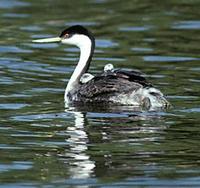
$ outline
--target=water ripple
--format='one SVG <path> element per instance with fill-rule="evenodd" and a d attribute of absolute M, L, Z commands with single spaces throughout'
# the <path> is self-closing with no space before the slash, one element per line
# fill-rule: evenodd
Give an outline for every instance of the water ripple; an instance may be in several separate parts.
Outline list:
<path fill-rule="evenodd" d="M 156 56 L 151 55 L 153 56 L 145 56 L 143 57 L 144 61 L 155 62 L 177 62 L 190 61 L 194 61 L 199 60 L 199 58 L 187 57 L 170 56 L 162 56 L 154 55 Z"/>
<path fill-rule="evenodd" d="M 5 46 L 0 46 L 0 52 L 3 53 L 32 53 L 33 51 L 29 49 L 22 49 L 18 47 L 14 46 L 9 46 L 3 45 Z"/>
<path fill-rule="evenodd" d="M 192 113 L 196 112 L 200 112 L 200 108 L 192 108 L 188 109 L 180 110 L 182 112 Z"/>
<path fill-rule="evenodd" d="M 14 110 L 23 108 L 29 105 L 27 104 L 13 103 L 6 103 L 2 104 L 1 102 L 0 107 L 0 109 L 9 110 Z"/>
<path fill-rule="evenodd" d="M 1 0 L 0 7 L 1 8 L 8 9 L 16 7 L 21 7 L 28 6 L 31 5 L 27 2 L 23 2 L 18 0 L 8 0 L 10 1 L 5 0 Z"/>
<path fill-rule="evenodd" d="M 30 16 L 29 14 L 25 14 L 13 13 L 7 13 L 3 14 L 3 17 L 8 18 L 15 18 L 13 19 L 20 18 L 26 18 Z"/>
<path fill-rule="evenodd" d="M 125 32 L 130 31 L 136 32 L 140 31 L 138 32 L 143 31 L 147 31 L 153 28 L 153 26 L 149 26 L 147 25 L 145 26 L 138 26 L 126 27 L 122 27 L 118 30 L 123 31 L 127 31 Z"/>
<path fill-rule="evenodd" d="M 102 40 L 96 40 L 96 45 L 101 48 L 109 48 L 118 46 L 119 45 L 115 42 L 113 42 L 110 40 L 100 39 Z"/>
<path fill-rule="evenodd" d="M 200 28 L 200 20 L 191 20 L 187 21 L 181 21 L 175 22 L 172 26 L 173 29 L 179 29 L 194 30 L 199 30 Z"/>
<path fill-rule="evenodd" d="M 26 170 L 32 168 L 32 164 L 34 163 L 30 162 L 26 161 L 27 162 L 23 161 L 16 161 L 11 164 L 0 164 L 1 173 L 2 172 L 4 172 L 12 170 Z"/>

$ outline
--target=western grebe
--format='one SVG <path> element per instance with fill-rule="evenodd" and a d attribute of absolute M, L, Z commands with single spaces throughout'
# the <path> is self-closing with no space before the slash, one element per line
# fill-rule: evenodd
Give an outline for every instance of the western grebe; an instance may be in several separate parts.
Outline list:
<path fill-rule="evenodd" d="M 70 44 L 75 45 L 80 48 L 80 57 L 77 65 L 69 81 L 65 90 L 64 100 L 67 104 L 72 103 L 102 103 L 109 104 L 107 103 L 116 104 L 126 105 L 143 106 L 149 108 L 161 108 L 169 106 L 169 103 L 161 92 L 161 91 L 157 89 L 143 77 L 141 73 L 135 71 L 119 70 L 121 69 L 115 70 L 112 64 L 107 67 L 102 74 L 96 75 L 94 78 L 93 76 L 81 83 L 80 80 L 82 76 L 88 71 L 92 57 L 94 53 L 95 45 L 95 39 L 92 34 L 92 33 L 82 26 L 76 25 L 68 28 L 63 31 L 59 37 L 33 40 L 33 42 L 43 43 L 50 42 L 60 42 L 64 44 Z"/>

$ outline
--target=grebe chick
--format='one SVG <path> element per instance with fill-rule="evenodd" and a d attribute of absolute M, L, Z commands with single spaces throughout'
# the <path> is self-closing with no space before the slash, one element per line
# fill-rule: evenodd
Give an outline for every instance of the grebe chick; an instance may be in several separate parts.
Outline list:
<path fill-rule="evenodd" d="M 112 71 L 110 72 L 114 71 L 114 67 L 113 64 L 109 63 L 108 65 L 107 63 L 104 67 L 104 72 L 107 72 Z"/>
<path fill-rule="evenodd" d="M 91 74 L 89 73 L 85 73 L 81 76 L 80 81 L 83 85 L 84 84 L 88 82 L 94 78 L 95 77 Z"/>

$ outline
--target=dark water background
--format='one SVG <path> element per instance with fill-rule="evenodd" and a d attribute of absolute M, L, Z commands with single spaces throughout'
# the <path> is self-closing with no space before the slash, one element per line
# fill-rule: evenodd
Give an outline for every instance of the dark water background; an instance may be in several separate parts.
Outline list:
<path fill-rule="evenodd" d="M 0 161 L 0 187 L 115 187 L 193 187 L 200 187 L 200 53 L 200 0 L 171 0 L 167 1 L 149 0 L 131 0 L 127 1 L 111 0 L 82 0 L 78 1 L 48 0 L 0 0 Z M 63 101 L 64 89 L 78 59 L 79 52 L 77 48 L 70 46 L 54 44 L 32 44 L 31 40 L 37 38 L 58 36 L 63 29 L 74 24 L 81 24 L 89 28 L 94 33 L 97 40 L 95 55 L 90 70 L 93 74 L 101 71 L 106 63 L 113 63 L 115 67 L 140 69 L 147 74 L 150 80 L 168 96 L 168 100 L 173 104 L 173 108 L 163 112 L 134 112 L 132 108 L 122 107 L 114 107 L 107 109 L 92 109 L 84 107 L 80 109 L 65 109 Z"/>

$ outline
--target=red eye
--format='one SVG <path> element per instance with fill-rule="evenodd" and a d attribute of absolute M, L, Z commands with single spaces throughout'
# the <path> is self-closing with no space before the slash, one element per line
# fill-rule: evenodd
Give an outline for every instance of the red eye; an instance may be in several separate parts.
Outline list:
<path fill-rule="evenodd" d="M 68 38 L 69 36 L 68 32 L 67 34 L 64 35 L 64 38 Z"/>

